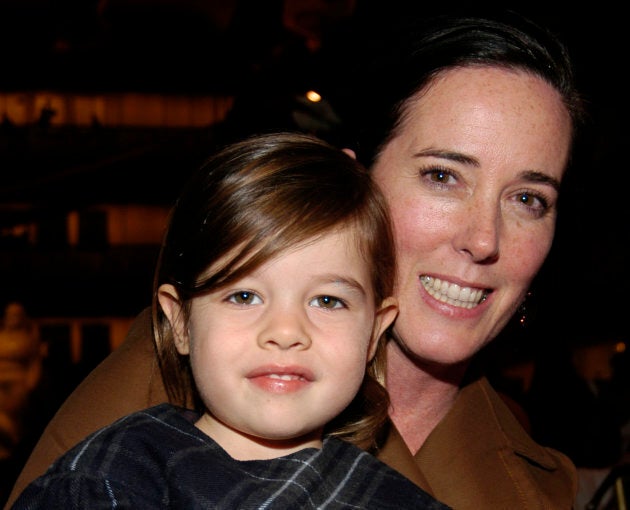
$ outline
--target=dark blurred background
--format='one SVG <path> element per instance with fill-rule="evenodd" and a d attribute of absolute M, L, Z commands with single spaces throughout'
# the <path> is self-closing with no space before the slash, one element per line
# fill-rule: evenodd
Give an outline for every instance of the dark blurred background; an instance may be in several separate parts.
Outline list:
<path fill-rule="evenodd" d="M 5 312 L 0 331 L 0 418 L 8 413 L 20 419 L 0 423 L 0 504 L 45 424 L 70 390 L 105 356 L 121 343 L 134 317 L 151 302 L 152 276 L 168 211 L 188 175 L 222 142 L 261 130 L 289 128 L 312 132 L 333 141 L 343 121 L 335 95 L 349 66 L 370 41 L 398 19 L 458 10 L 471 2 L 433 2 L 337 0 L 0 0 L 0 304 Z M 515 320 L 480 360 L 495 386 L 518 405 L 516 413 L 538 441 L 566 452 L 579 467 L 600 468 L 591 486 L 601 482 L 609 467 L 630 451 L 630 385 L 628 381 L 628 300 L 630 272 L 627 248 L 630 218 L 627 151 L 630 138 L 627 73 L 628 47 L 626 12 L 605 2 L 571 4 L 570 8 L 527 2 L 503 4 L 548 26 L 566 41 L 576 65 L 578 81 L 589 106 L 590 119 L 579 142 L 562 200 L 555 243 L 526 304 L 524 326 Z M 37 391 L 24 391 L 24 373 L 37 375 Z M 322 101 L 312 103 L 304 93 L 318 90 Z M 474 2 L 481 13 L 497 2 Z"/>
<path fill-rule="evenodd" d="M 306 104 L 299 96 L 308 89 L 333 90 L 338 70 L 367 37 L 401 16 L 428 14 L 462 7 L 456 2 L 411 6 L 398 0 L 380 2 L 352 1 L 49 0 L 0 0 L 0 232 L 0 301 L 22 300 L 33 317 L 132 317 L 150 303 L 152 272 L 165 213 L 189 172 L 199 164 L 223 136 L 245 134 L 257 129 L 300 126 L 324 135 L 340 121 L 330 103 Z M 630 282 L 626 251 L 628 228 L 626 142 L 629 138 L 626 73 L 628 47 L 624 17 L 618 9 L 603 3 L 563 8 L 517 1 L 509 6 L 549 26 L 568 43 L 592 117 L 578 148 L 578 157 L 560 218 L 556 245 L 535 287 L 529 308 L 527 343 L 543 345 L 555 335 L 589 341 L 628 338 L 626 295 Z"/>

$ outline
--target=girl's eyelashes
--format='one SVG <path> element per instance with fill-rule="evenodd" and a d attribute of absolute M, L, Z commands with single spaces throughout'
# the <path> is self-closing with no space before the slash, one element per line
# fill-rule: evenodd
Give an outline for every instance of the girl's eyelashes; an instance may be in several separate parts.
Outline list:
<path fill-rule="evenodd" d="M 244 290 L 234 292 L 227 296 L 227 301 L 237 304 L 245 305 L 262 304 L 262 299 L 255 293 L 250 291 Z"/>
<path fill-rule="evenodd" d="M 241 290 L 230 293 L 226 298 L 226 301 L 232 303 L 240 305 L 258 305 L 263 303 L 262 298 L 255 292 L 247 290 Z M 347 308 L 347 303 L 343 299 L 330 295 L 321 295 L 313 298 L 307 303 L 310 306 L 328 309 L 332 309 Z"/>
<path fill-rule="evenodd" d="M 343 308 L 347 308 L 345 301 L 339 298 L 333 296 L 327 295 L 322 295 L 314 298 L 309 302 L 309 306 L 312 306 L 329 309 Z"/>

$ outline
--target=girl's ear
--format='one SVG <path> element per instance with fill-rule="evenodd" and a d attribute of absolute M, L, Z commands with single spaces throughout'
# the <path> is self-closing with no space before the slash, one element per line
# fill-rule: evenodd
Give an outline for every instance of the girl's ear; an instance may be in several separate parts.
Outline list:
<path fill-rule="evenodd" d="M 347 148 L 343 148 L 342 151 L 350 156 L 354 159 L 356 159 L 356 152 L 351 149 Z"/>
<path fill-rule="evenodd" d="M 183 355 L 189 355 L 189 338 L 182 311 L 182 305 L 177 291 L 173 285 L 169 284 L 162 284 L 158 289 L 158 300 L 161 307 L 171 326 L 173 333 L 174 342 L 178 352 Z"/>
<path fill-rule="evenodd" d="M 394 322 L 399 310 L 397 300 L 393 297 L 385 298 L 376 312 L 371 341 L 368 354 L 368 361 L 370 361 L 374 356 L 381 338 L 389 326 Z"/>

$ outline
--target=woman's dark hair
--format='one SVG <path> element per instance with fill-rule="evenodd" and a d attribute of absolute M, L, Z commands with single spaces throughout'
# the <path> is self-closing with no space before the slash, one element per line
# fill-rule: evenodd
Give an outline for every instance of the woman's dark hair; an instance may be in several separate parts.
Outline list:
<path fill-rule="evenodd" d="M 489 66 L 524 71 L 541 77 L 559 92 L 573 121 L 574 131 L 583 121 L 583 103 L 576 87 L 571 60 L 566 47 L 553 33 L 517 13 L 506 11 L 493 17 L 484 17 L 440 15 L 425 18 L 416 16 L 409 21 L 393 25 L 373 37 L 370 44 L 359 55 L 367 55 L 351 71 L 352 77 L 344 93 L 339 96 L 337 106 L 344 118 L 347 134 L 344 143 L 355 150 L 360 161 L 369 169 L 382 149 L 393 136 L 409 101 L 433 82 L 437 75 L 452 68 L 474 66 Z"/>
<path fill-rule="evenodd" d="M 363 166 L 347 154 L 323 141 L 308 135 L 293 133 L 277 133 L 251 137 L 228 146 L 214 155 L 193 175 L 172 209 L 156 268 L 153 289 L 153 328 L 161 373 L 171 402 L 204 410 L 195 387 L 188 357 L 177 353 L 171 327 L 157 299 L 158 288 L 163 284 L 173 284 L 181 301 L 184 324 L 188 321 L 192 299 L 243 277 L 280 253 L 338 229 L 349 227 L 354 229 L 358 249 L 369 266 L 376 305 L 392 294 L 395 268 L 394 244 L 385 200 Z M 361 392 L 343 415 L 327 433 L 334 433 L 365 447 L 370 447 L 387 416 L 388 398 L 383 386 L 376 381 L 383 382 L 383 353 L 381 348 L 369 366 Z"/>

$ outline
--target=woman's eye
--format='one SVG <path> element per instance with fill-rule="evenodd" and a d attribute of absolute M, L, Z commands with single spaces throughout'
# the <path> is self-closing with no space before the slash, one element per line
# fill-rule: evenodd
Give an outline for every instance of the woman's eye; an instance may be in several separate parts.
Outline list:
<path fill-rule="evenodd" d="M 453 173 L 449 170 L 441 168 L 432 167 L 425 170 L 421 172 L 421 176 L 429 180 L 434 184 L 441 185 L 450 185 L 454 183 L 455 177 Z"/>
<path fill-rule="evenodd" d="M 249 305 L 254 304 L 258 304 L 262 303 L 261 298 L 256 294 L 252 292 L 246 291 L 240 291 L 232 294 L 228 297 L 228 301 L 238 304 L 244 304 Z"/>
<path fill-rule="evenodd" d="M 531 207 L 535 205 L 535 197 L 533 197 L 529 194 L 527 193 L 523 193 L 519 195 L 519 198 L 520 202 L 527 206 Z"/>
<path fill-rule="evenodd" d="M 315 298 L 310 301 L 309 305 L 312 306 L 331 309 L 338 308 L 342 308 L 346 306 L 344 302 L 340 299 L 332 296 L 325 295 L 323 296 L 319 296 Z"/>
<path fill-rule="evenodd" d="M 445 183 L 449 178 L 451 176 L 443 171 L 436 171 L 432 173 L 432 179 L 438 182 Z"/>
<path fill-rule="evenodd" d="M 547 200 L 542 196 L 540 194 L 528 192 L 522 192 L 518 194 L 517 198 L 520 203 L 532 211 L 541 216 L 549 209 L 549 205 Z"/>

